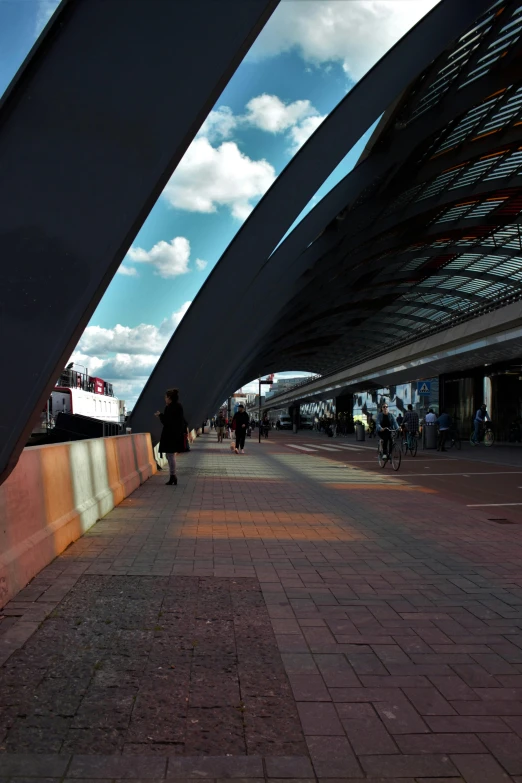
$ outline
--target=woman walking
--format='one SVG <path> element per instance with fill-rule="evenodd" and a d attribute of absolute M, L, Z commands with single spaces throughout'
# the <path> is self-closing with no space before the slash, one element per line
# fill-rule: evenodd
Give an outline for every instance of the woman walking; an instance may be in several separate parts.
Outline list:
<path fill-rule="evenodd" d="M 249 424 L 249 417 L 245 410 L 244 405 L 240 403 L 238 407 L 238 411 L 233 418 L 233 429 L 235 429 L 235 435 L 236 439 L 235 452 L 236 454 L 240 453 L 244 454 L 245 439 L 247 428 Z"/>
<path fill-rule="evenodd" d="M 159 454 L 166 454 L 170 472 L 170 478 L 166 485 L 177 485 L 176 464 L 175 453 L 184 451 L 184 435 L 186 431 L 186 425 L 183 412 L 183 408 L 179 402 L 179 392 L 177 388 L 167 389 L 165 396 L 165 401 L 166 405 L 163 414 L 158 410 L 155 414 L 160 420 L 163 426 L 159 447 Z"/>

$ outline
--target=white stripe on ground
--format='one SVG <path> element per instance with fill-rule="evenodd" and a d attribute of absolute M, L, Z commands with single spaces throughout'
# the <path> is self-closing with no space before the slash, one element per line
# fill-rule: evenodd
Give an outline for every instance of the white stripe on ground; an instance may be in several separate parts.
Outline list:
<path fill-rule="evenodd" d="M 463 476 L 467 477 L 472 476 L 509 475 L 522 475 L 522 472 L 501 471 L 487 472 L 481 473 L 483 472 L 472 473 L 468 471 L 467 473 L 456 472 L 452 473 L 427 473 L 413 474 L 403 473 L 408 478 L 419 476 L 427 478 L 433 476 Z"/>
<path fill-rule="evenodd" d="M 322 450 L 324 450 L 332 452 L 341 453 L 340 450 L 336 449 L 335 447 L 325 446 L 316 445 L 314 448 Z M 312 444 L 308 444 L 306 445 L 310 445 Z"/>
<path fill-rule="evenodd" d="M 313 452 L 317 450 L 314 448 L 308 448 L 304 446 L 301 446 L 293 444 L 285 444 L 287 447 L 297 449 L 308 452 Z"/>
<path fill-rule="evenodd" d="M 363 447 L 348 445 L 335 444 L 335 448 L 343 449 L 353 451 L 361 451 L 365 450 L 365 447 Z"/>
<path fill-rule="evenodd" d="M 521 506 L 522 504 L 522 503 L 512 502 L 514 503 L 499 503 L 477 504 L 467 504 L 467 507 L 490 507 L 513 506 Z"/>

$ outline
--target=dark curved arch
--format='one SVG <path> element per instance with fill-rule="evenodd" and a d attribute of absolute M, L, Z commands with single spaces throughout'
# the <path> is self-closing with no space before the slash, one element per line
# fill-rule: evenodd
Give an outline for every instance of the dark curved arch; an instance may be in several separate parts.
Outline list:
<path fill-rule="evenodd" d="M 0 390 L 0 481 L 11 471 L 56 380 L 75 347 L 89 319 L 142 224 L 201 125 L 279 0 L 202 0 L 182 2 L 174 0 L 73 0 L 64 0 L 0 103 L 0 232 L 4 264 L 0 296 L 0 325 L 3 365 L 11 377 Z"/>
<path fill-rule="evenodd" d="M 282 237 L 338 163 L 372 123 L 412 81 L 425 68 L 491 4 L 491 0 L 444 0 L 381 59 L 350 92 L 291 161 L 245 223 L 210 275 L 166 348 L 139 399 L 132 415 L 132 429 L 146 431 L 156 426 L 151 412 L 156 409 L 163 390 L 174 382 L 183 390 L 186 409 L 192 422 L 196 424 L 222 401 L 224 397 L 248 379 L 245 371 L 251 372 L 254 365 L 249 359 L 267 329 L 277 304 L 268 298 L 264 314 L 258 311 L 245 330 L 240 318 L 221 306 L 222 297 L 229 289 L 231 279 L 241 271 L 238 293 L 254 298 L 259 275 Z M 242 333 L 235 350 L 222 351 L 223 334 L 229 340 L 236 330 Z"/>

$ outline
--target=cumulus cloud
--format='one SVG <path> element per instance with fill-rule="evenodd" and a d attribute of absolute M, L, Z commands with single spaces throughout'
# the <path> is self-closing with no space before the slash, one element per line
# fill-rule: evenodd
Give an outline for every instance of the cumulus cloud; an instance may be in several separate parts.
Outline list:
<path fill-rule="evenodd" d="M 206 137 L 213 142 L 230 138 L 238 123 L 238 118 L 233 112 L 231 108 L 227 106 L 220 106 L 209 114 L 199 131 L 197 135 Z"/>
<path fill-rule="evenodd" d="M 252 48 L 249 57 L 254 60 L 275 56 L 281 53 L 296 50 L 305 62 L 316 65 L 334 62 L 340 62 L 345 72 L 352 80 L 357 81 L 415 24 L 437 4 L 440 0 L 316 0 L 310 3 L 299 0 L 283 0 L 270 19 Z"/>
<path fill-rule="evenodd" d="M 116 396 L 127 401 L 128 407 L 132 407 L 170 338 L 190 306 L 191 302 L 187 301 L 176 311 L 158 326 L 150 324 L 141 324 L 135 327 L 128 327 L 118 324 L 112 329 L 95 326 L 88 326 L 71 358 L 77 364 L 89 368 L 90 374 L 102 377 L 113 384 Z"/>
<path fill-rule="evenodd" d="M 294 155 L 315 131 L 326 117 L 321 115 L 308 117 L 298 124 L 291 128 L 289 133 L 290 139 L 290 150 Z"/>
<path fill-rule="evenodd" d="M 137 276 L 137 270 L 133 267 L 128 267 L 123 264 L 117 269 L 117 274 L 120 274 L 126 276 Z"/>
<path fill-rule="evenodd" d="M 297 100 L 287 105 L 276 95 L 263 94 L 251 99 L 246 106 L 246 113 L 243 121 L 270 133 L 279 133 L 285 131 L 299 123 L 307 117 L 316 116 L 320 113 L 315 109 L 309 100 Z"/>
<path fill-rule="evenodd" d="M 139 247 L 131 247 L 127 254 L 128 258 L 135 263 L 150 263 L 154 268 L 156 274 L 163 278 L 171 278 L 189 272 L 190 248 L 190 241 L 184 237 L 176 237 L 169 242 L 162 240 L 157 243 L 148 251 Z"/>
<path fill-rule="evenodd" d="M 203 270 L 207 267 L 208 263 L 207 261 L 200 259 L 196 259 L 195 263 L 198 270 Z"/>
<path fill-rule="evenodd" d="M 135 327 L 130 327 L 119 324 L 112 328 L 106 328 L 98 326 L 88 326 L 85 330 L 76 349 L 76 353 L 102 359 L 112 354 L 121 353 L 139 355 L 158 355 L 162 352 L 168 341 L 190 306 L 191 302 L 187 301 L 169 317 L 163 320 L 159 326 L 151 324 L 140 324 Z"/>
<path fill-rule="evenodd" d="M 193 141 L 163 192 L 164 196 L 172 206 L 189 211 L 208 213 L 216 212 L 218 207 L 226 206 L 234 217 L 244 221 L 254 207 L 252 202 L 264 194 L 275 180 L 275 169 L 265 159 L 254 161 L 240 151 L 235 142 L 223 142 L 219 147 L 213 147 L 208 138 L 200 136 Z"/>

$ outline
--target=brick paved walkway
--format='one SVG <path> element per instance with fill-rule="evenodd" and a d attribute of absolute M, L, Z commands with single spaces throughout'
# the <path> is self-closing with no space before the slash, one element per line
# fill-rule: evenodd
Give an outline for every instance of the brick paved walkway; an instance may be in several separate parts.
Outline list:
<path fill-rule="evenodd" d="M 162 473 L 149 481 L 50 565 L 2 611 L 0 635 L 0 783 L 10 780 L 150 780 L 199 778 L 286 781 L 382 780 L 487 783 L 522 779 L 522 527 L 497 525 L 406 479 L 369 470 L 313 454 L 291 453 L 277 441 L 247 444 L 247 456 L 234 456 L 210 435 L 199 439 L 192 453 L 181 458 L 179 487 L 165 487 Z"/>

